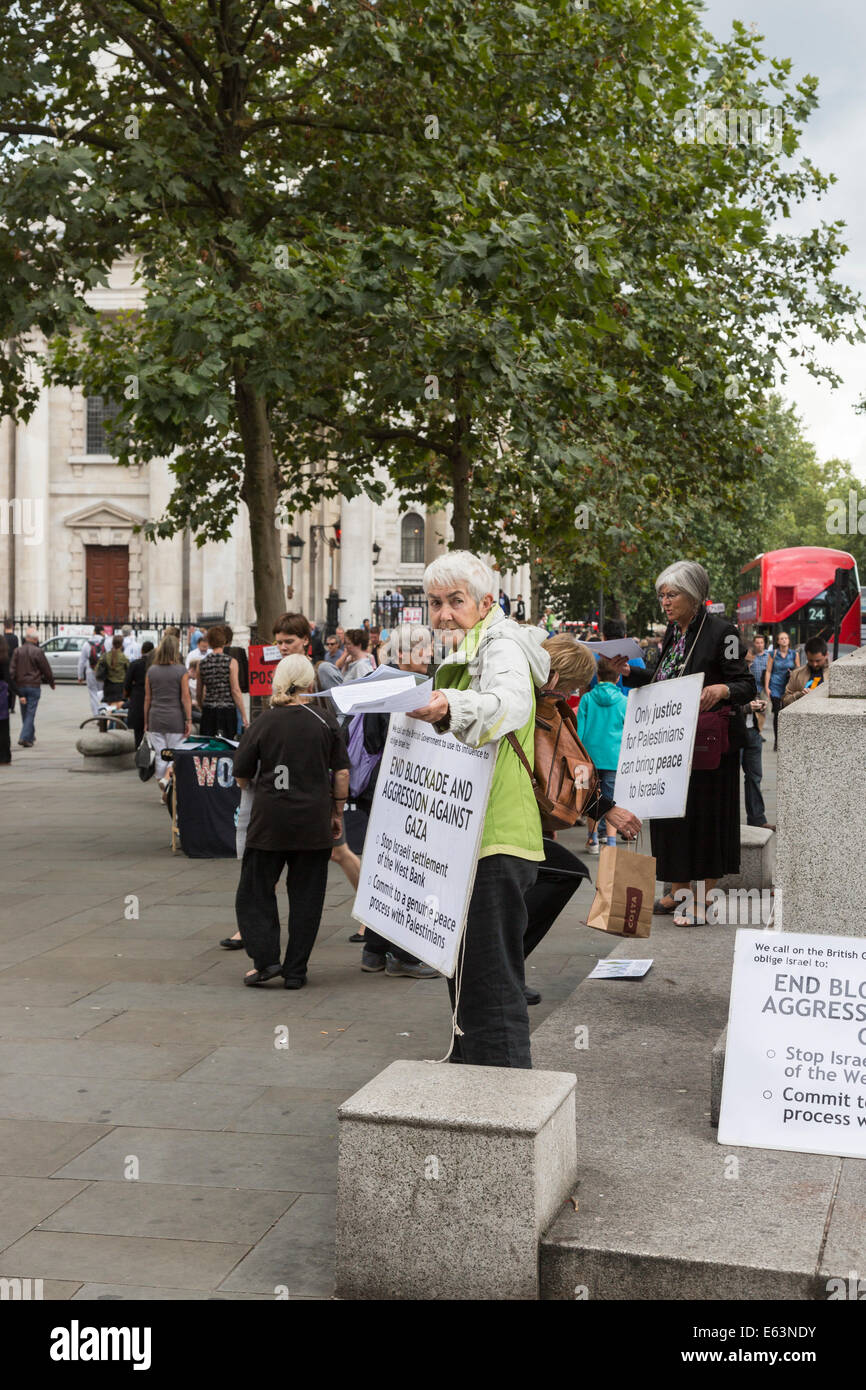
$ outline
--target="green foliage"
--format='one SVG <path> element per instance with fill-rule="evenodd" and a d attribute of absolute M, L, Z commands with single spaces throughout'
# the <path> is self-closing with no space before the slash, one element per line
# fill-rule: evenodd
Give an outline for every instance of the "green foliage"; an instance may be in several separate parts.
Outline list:
<path fill-rule="evenodd" d="M 189 524 L 200 539 L 226 537 L 241 498 L 249 507 L 260 624 L 281 593 L 272 514 L 289 515 L 328 494 L 382 493 L 386 475 L 408 497 L 434 506 L 453 500 L 456 540 L 489 551 L 506 566 L 528 558 L 562 583 L 584 573 L 634 591 L 672 552 L 698 547 L 711 519 L 733 518 L 766 466 L 767 400 L 782 352 L 805 328 L 817 343 L 858 336 L 856 298 L 833 277 L 844 248 L 838 223 L 794 235 L 776 230 L 792 208 L 829 182 L 807 161 L 795 162 L 800 129 L 817 102 L 814 79 L 792 84 L 787 62 L 773 62 L 764 78 L 760 42 L 739 23 L 721 44 L 704 33 L 691 0 L 610 0 L 603 11 L 550 0 L 527 6 L 492 0 L 331 0 L 326 4 L 191 0 L 27 0 L 1 15 L 0 338 L 14 345 L 0 361 L 0 409 L 26 415 L 35 400 L 29 357 L 43 355 L 48 376 L 118 400 L 115 442 L 122 463 L 169 456 L 176 486 L 166 512 L 148 528 L 161 537 Z M 785 110 L 782 146 L 677 140 L 679 114 L 702 106 Z M 145 297 L 141 312 L 106 316 L 87 297 L 121 254 L 134 255 Z M 591 524 L 575 528 L 575 507 L 585 502 Z M 803 347 L 808 369 L 823 373 L 816 353 Z"/>

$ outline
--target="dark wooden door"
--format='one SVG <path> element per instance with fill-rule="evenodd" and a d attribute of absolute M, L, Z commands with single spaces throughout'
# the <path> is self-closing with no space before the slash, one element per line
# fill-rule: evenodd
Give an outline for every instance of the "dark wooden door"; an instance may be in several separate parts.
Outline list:
<path fill-rule="evenodd" d="M 129 557 L 128 546 L 86 546 L 86 557 L 87 617 L 94 620 L 125 620 L 128 615 L 129 573 Z"/>

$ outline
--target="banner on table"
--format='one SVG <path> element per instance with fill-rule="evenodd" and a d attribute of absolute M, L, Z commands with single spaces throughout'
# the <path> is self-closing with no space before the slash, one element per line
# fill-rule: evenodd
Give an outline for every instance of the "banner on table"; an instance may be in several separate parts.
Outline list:
<path fill-rule="evenodd" d="M 696 674 L 646 685 L 629 691 L 614 792 L 615 804 L 644 819 L 681 818 L 685 813 L 700 699 L 705 676 Z"/>
<path fill-rule="evenodd" d="M 223 749 L 196 751 L 184 748 L 175 748 L 173 757 L 175 794 L 177 798 L 177 826 L 183 851 L 191 858 L 236 857 L 236 821 L 240 800 L 240 791 L 233 777 L 233 748 L 227 744 Z"/>
<path fill-rule="evenodd" d="M 471 896 L 498 743 L 477 749 L 460 744 L 451 734 L 437 734 L 430 725 L 399 715 L 392 715 L 365 841 L 359 886 L 352 917 L 446 975 L 453 977 Z"/>

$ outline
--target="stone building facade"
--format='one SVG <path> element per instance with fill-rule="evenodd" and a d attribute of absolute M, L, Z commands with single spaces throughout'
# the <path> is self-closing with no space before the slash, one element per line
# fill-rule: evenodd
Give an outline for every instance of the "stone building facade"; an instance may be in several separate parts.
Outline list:
<path fill-rule="evenodd" d="M 162 514 L 173 488 L 167 459 L 153 459 L 146 465 L 121 469 L 105 447 L 100 400 L 86 400 L 80 389 L 45 386 L 31 419 L 16 426 L 8 417 L 0 423 L 0 611 L 17 615 L 61 615 L 72 618 L 158 618 L 162 615 L 225 615 L 240 634 L 255 620 L 247 511 L 241 502 L 229 540 L 196 546 L 188 534 L 150 543 L 135 527 Z M 328 499 L 281 529 L 281 549 L 286 565 L 287 605 L 323 622 L 327 615 L 329 594 L 336 592 L 340 622 L 351 627 L 374 615 L 374 598 L 399 588 L 408 604 L 419 590 L 424 567 L 451 540 L 447 512 L 426 512 L 393 494 L 381 505 L 366 497 Z M 140 304 L 130 259 L 117 262 L 107 286 L 91 292 L 89 301 L 106 314 Z M 506 593 L 529 595 L 528 572 L 502 577 Z M 301 557 L 289 560 L 290 536 Z"/>

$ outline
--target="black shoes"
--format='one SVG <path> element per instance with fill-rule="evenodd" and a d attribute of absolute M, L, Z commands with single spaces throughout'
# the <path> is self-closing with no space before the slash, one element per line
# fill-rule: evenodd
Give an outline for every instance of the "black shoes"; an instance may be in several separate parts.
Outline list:
<path fill-rule="evenodd" d="M 244 948 L 243 940 L 231 937 L 220 940 L 220 946 L 227 950 L 239 950 Z"/>
<path fill-rule="evenodd" d="M 306 977 L 286 977 L 284 980 L 284 988 L 292 990 L 297 990 L 303 988 L 306 984 Z"/>
<path fill-rule="evenodd" d="M 540 993 L 531 989 L 528 985 L 523 985 L 524 995 L 527 1005 L 535 1005 L 541 1002 L 542 997 Z"/>

